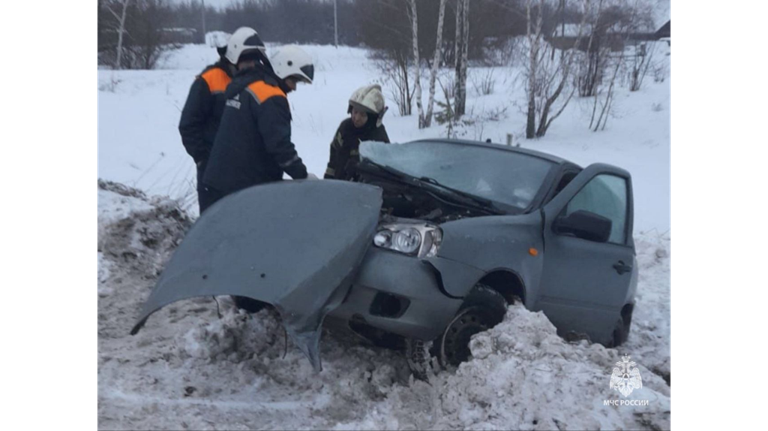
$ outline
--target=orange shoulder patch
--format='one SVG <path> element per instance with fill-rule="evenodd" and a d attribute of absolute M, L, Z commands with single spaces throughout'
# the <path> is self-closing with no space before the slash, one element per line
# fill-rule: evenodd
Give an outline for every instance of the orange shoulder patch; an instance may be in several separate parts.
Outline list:
<path fill-rule="evenodd" d="M 224 92 L 226 88 L 231 81 L 231 78 L 224 71 L 217 67 L 209 70 L 201 75 L 201 76 L 207 83 L 211 93 L 215 93 Z"/>
<path fill-rule="evenodd" d="M 286 95 L 279 87 L 270 85 L 262 81 L 258 81 L 253 83 L 248 86 L 249 91 L 252 93 L 259 103 L 262 103 L 268 99 L 274 96 L 282 97 L 286 98 Z"/>

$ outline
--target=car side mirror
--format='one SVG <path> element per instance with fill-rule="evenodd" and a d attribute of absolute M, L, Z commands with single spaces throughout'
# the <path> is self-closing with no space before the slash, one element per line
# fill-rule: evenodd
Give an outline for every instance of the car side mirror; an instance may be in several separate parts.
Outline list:
<path fill-rule="evenodd" d="M 591 241 L 603 243 L 608 241 L 612 228 L 612 220 L 594 213 L 583 210 L 579 210 L 567 216 L 559 218 L 555 222 L 553 227 L 556 233 L 563 234 L 571 234 L 579 238 Z"/>

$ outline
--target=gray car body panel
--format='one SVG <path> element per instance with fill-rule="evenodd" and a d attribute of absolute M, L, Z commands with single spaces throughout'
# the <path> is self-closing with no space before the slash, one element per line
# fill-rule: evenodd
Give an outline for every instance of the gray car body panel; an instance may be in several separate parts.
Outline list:
<path fill-rule="evenodd" d="M 192 227 L 165 268 L 144 306 L 132 333 L 136 333 L 152 313 L 169 303 L 200 296 L 235 295 L 248 297 L 274 305 L 279 312 L 288 333 L 309 358 L 315 368 L 320 369 L 318 346 L 321 323 L 327 312 L 338 306 L 345 297 L 377 226 L 381 204 L 381 189 L 372 186 L 338 181 L 287 181 L 248 188 L 223 198 L 205 212 Z"/>
<path fill-rule="evenodd" d="M 505 271 L 513 273 L 521 279 L 525 286 L 536 287 L 538 283 L 542 268 L 542 256 L 531 256 L 529 249 L 541 250 L 542 246 L 541 225 L 542 221 L 540 212 L 530 214 L 468 218 L 442 224 L 443 234 L 443 243 L 438 253 L 441 258 L 470 265 L 482 271 L 482 275 L 495 271 Z M 458 283 L 451 280 L 444 282 L 448 293 L 456 297 L 464 297 L 482 277 L 478 277 L 470 283 Z M 529 301 L 536 298 L 536 291 L 526 292 L 525 298 Z"/>

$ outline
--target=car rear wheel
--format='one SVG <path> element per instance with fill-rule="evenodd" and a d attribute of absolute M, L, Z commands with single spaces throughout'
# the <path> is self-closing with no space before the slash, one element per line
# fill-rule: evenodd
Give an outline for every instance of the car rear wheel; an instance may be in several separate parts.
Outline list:
<path fill-rule="evenodd" d="M 609 347 L 613 348 L 618 347 L 627 341 L 630 329 L 630 324 L 626 323 L 622 317 L 616 323 L 613 330 L 612 334 L 612 338 Z"/>

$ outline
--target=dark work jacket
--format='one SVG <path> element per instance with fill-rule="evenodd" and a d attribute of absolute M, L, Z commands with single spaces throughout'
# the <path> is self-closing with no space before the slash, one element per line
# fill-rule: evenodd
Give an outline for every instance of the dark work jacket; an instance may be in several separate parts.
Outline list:
<path fill-rule="evenodd" d="M 354 180 L 357 178 L 356 167 L 359 162 L 359 146 L 362 141 L 376 141 L 390 143 L 385 127 L 382 125 L 376 128 L 376 116 L 369 114 L 368 122 L 361 128 L 356 128 L 353 123 L 351 118 L 347 118 L 342 122 L 337 130 L 331 143 L 329 163 L 324 177 L 325 179 Z"/>

